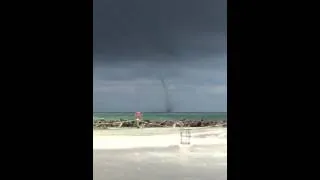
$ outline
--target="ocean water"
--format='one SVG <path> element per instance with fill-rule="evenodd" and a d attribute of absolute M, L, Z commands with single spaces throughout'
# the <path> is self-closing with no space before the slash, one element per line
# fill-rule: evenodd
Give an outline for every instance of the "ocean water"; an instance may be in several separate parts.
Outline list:
<path fill-rule="evenodd" d="M 227 113 L 225 112 L 192 112 L 166 113 L 150 112 L 146 112 L 144 113 L 143 114 L 143 119 L 146 120 L 154 121 L 159 120 L 180 120 L 184 119 L 195 120 L 202 120 L 200 119 L 207 120 L 218 120 L 216 121 L 223 120 L 227 120 Z M 105 112 L 94 112 L 93 115 L 96 118 L 103 118 L 106 120 L 117 120 L 121 119 L 128 120 L 134 120 L 134 112 L 122 112 L 124 113 L 119 112 L 115 113 Z"/>

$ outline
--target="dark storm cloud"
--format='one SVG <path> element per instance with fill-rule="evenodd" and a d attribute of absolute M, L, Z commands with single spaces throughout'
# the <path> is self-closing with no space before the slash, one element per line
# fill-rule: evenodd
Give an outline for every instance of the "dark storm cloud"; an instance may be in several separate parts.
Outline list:
<path fill-rule="evenodd" d="M 187 57 L 179 58 L 167 58 L 167 61 L 163 62 L 162 59 L 154 57 L 148 58 L 142 58 L 138 59 L 133 57 L 124 59 L 115 57 L 109 63 L 103 62 L 98 62 L 94 64 L 94 74 L 96 79 L 105 80 L 132 80 L 142 78 L 154 79 L 158 79 L 162 76 L 167 79 L 177 78 L 188 75 L 192 74 L 190 78 L 188 78 L 189 81 L 201 75 L 205 72 L 211 73 L 212 76 L 214 76 L 216 72 L 226 69 L 226 56 L 220 56 L 216 55 L 215 57 L 199 58 L 200 57 L 194 58 Z M 174 59 L 179 59 L 175 62 Z M 200 72 L 196 72 L 200 70 Z"/>
<path fill-rule="evenodd" d="M 212 54 L 217 53 L 224 53 L 226 46 L 225 42 L 226 34 L 226 0 L 94 0 L 93 34 L 94 54 L 123 55 L 141 56 L 151 54 L 163 54 L 169 56 L 179 56 L 187 51 L 192 51 L 197 54 L 206 53 Z"/>
<path fill-rule="evenodd" d="M 93 30 L 94 88 L 94 111 L 165 111 L 166 100 L 161 78 L 167 82 L 166 86 L 174 111 L 226 111 L 226 42 L 227 36 L 226 32 L 227 0 L 94 0 Z"/>

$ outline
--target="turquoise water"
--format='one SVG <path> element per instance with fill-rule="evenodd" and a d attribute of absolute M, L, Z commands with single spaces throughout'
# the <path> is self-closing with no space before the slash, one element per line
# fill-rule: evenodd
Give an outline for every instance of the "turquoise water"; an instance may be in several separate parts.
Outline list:
<path fill-rule="evenodd" d="M 198 120 L 202 119 L 205 120 L 227 120 L 227 113 L 225 112 L 217 112 L 193 113 L 189 112 L 183 113 L 156 113 L 146 112 L 144 113 L 143 114 L 143 119 L 146 120 L 179 120 L 183 119 Z M 103 118 L 106 120 L 117 120 L 121 119 L 128 120 L 134 120 L 134 112 L 116 113 L 97 112 L 92 114 L 96 118 Z"/>

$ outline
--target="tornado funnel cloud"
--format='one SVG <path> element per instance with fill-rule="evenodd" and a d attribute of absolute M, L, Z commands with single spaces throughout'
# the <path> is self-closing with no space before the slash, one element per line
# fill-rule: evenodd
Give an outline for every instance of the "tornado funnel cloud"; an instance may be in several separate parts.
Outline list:
<path fill-rule="evenodd" d="M 166 81 L 165 82 L 164 78 L 161 77 L 160 79 L 164 93 L 165 107 L 165 112 L 169 113 L 173 111 L 173 108 L 170 100 L 171 100 L 170 98 L 168 89 Z"/>

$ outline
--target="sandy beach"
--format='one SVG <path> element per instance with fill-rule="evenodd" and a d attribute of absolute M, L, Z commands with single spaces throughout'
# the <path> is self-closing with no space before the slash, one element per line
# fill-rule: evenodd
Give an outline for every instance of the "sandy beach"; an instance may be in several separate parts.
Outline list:
<path fill-rule="evenodd" d="M 165 179 L 204 179 L 227 180 L 227 128 L 194 128 L 191 130 L 192 134 L 190 145 L 180 145 L 180 128 L 156 128 L 136 129 L 132 129 L 96 130 L 93 133 L 94 180 L 127 180 L 138 179 L 136 180 Z"/>
<path fill-rule="evenodd" d="M 134 129 L 125 129 L 103 130 L 94 130 L 93 137 L 93 149 L 120 149 L 135 148 L 158 147 L 162 147 L 179 146 L 180 142 L 180 128 L 154 128 L 138 129 L 132 128 Z M 226 128 L 191 128 L 192 136 L 191 145 L 207 145 L 222 144 L 226 144 L 226 138 L 222 137 L 226 135 Z M 198 138 L 200 137 L 207 137 L 205 138 Z"/>

